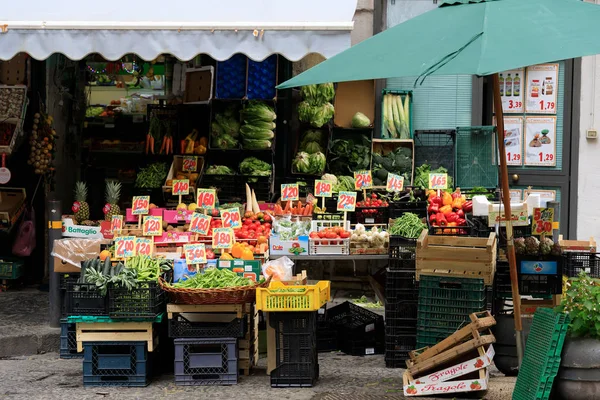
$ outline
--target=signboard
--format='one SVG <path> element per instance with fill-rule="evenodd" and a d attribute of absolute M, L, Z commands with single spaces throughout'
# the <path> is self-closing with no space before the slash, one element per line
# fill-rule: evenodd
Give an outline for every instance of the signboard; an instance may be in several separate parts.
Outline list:
<path fill-rule="evenodd" d="M 318 197 L 332 197 L 332 186 L 333 186 L 332 182 L 325 180 L 315 180 L 315 196 Z"/>
<path fill-rule="evenodd" d="M 511 206 L 511 220 L 513 226 L 525 226 L 529 225 L 528 215 L 527 210 L 527 204 L 521 204 L 519 205 Z M 491 227 L 495 226 L 496 224 L 500 224 L 500 226 L 506 226 L 506 221 L 505 217 L 504 212 L 494 210 L 494 206 L 490 205 L 489 207 L 488 222 L 488 226 Z"/>
<path fill-rule="evenodd" d="M 522 145 L 523 141 L 523 117 L 504 117 L 504 140 L 506 155 L 507 165 L 512 166 L 519 166 L 523 165 Z"/>
<path fill-rule="evenodd" d="M 525 112 L 529 113 L 544 114 L 556 114 L 558 86 L 558 78 L 559 64 L 541 64 L 539 65 L 531 66 L 527 68 L 527 84 Z"/>
<path fill-rule="evenodd" d="M 143 216 L 142 232 L 143 236 L 162 236 L 163 231 L 162 224 L 162 216 Z"/>
<path fill-rule="evenodd" d="M 287 183 L 285 184 L 281 184 L 281 201 L 294 201 L 299 200 L 299 187 L 297 183 Z"/>
<path fill-rule="evenodd" d="M 505 71 L 499 74 L 500 92 L 502 103 L 503 112 L 508 114 L 511 113 L 522 113 L 524 108 L 523 100 L 524 98 L 524 85 L 525 77 L 524 68 Z"/>
<path fill-rule="evenodd" d="M 430 173 L 429 176 L 429 189 L 436 190 L 441 189 L 439 190 L 443 190 L 447 189 L 447 174 L 445 173 Z"/>
<path fill-rule="evenodd" d="M 212 247 L 215 249 L 227 249 L 233 247 L 234 235 L 233 229 L 229 228 L 215 228 L 213 230 Z"/>
<path fill-rule="evenodd" d="M 134 242 L 135 250 L 135 254 L 140 255 L 149 256 L 147 257 L 152 257 L 154 245 L 153 240 L 149 238 L 136 237 Z"/>
<path fill-rule="evenodd" d="M 369 170 L 363 170 L 365 171 L 360 171 L 354 172 L 355 189 L 358 190 L 368 189 L 372 187 L 372 178 L 371 171 Z"/>
<path fill-rule="evenodd" d="M 198 158 L 194 156 L 184 156 L 182 164 L 182 171 L 185 172 L 196 172 L 197 170 L 198 162 Z"/>
<path fill-rule="evenodd" d="M 212 217 L 199 213 L 194 212 L 191 217 L 189 231 L 197 233 L 201 235 L 206 236 L 210 229 L 210 224 Z"/>
<path fill-rule="evenodd" d="M 229 208 L 231 209 L 220 210 L 220 213 L 224 229 L 225 228 L 231 228 L 235 229 L 240 228 L 242 224 L 241 217 L 239 212 L 239 208 Z"/>
<path fill-rule="evenodd" d="M 149 213 L 150 196 L 135 196 L 133 197 L 132 206 L 132 215 L 145 215 Z"/>
<path fill-rule="evenodd" d="M 525 151 L 525 165 L 532 166 L 540 166 L 551 167 L 556 166 L 556 116 L 548 116 L 546 117 L 525 117 L 525 141 L 524 145 Z"/>
<path fill-rule="evenodd" d="M 111 219 L 111 226 L 110 231 L 115 235 L 116 235 L 120 234 L 123 228 L 123 216 L 121 215 L 113 215 Z"/>
<path fill-rule="evenodd" d="M 118 237 L 114 239 L 115 245 L 115 258 L 127 258 L 135 256 L 135 236 L 124 236 L 122 237 Z"/>
<path fill-rule="evenodd" d="M 537 190 L 529 188 L 523 191 L 524 193 L 524 200 L 527 200 L 528 196 L 532 194 L 538 194 L 540 197 L 540 201 L 541 205 L 546 205 L 548 201 L 555 201 L 556 199 L 556 190 Z"/>
<path fill-rule="evenodd" d="M 197 202 L 198 208 L 215 208 L 216 198 L 216 193 L 215 189 L 197 189 Z"/>
<path fill-rule="evenodd" d="M 386 190 L 389 192 L 399 192 L 403 190 L 404 181 L 404 177 L 402 176 L 391 173 L 388 173 L 387 181 L 386 186 Z"/>
<path fill-rule="evenodd" d="M 532 221 L 532 235 L 538 235 L 552 234 L 553 229 L 554 213 L 554 209 L 550 208 L 534 208 L 533 212 Z"/>
<path fill-rule="evenodd" d="M 181 180 L 173 180 L 172 189 L 172 194 L 175 195 L 188 195 L 189 193 L 189 187 L 190 187 L 188 179 L 185 179 Z"/>
<path fill-rule="evenodd" d="M 338 193 L 337 211 L 351 212 L 355 211 L 357 192 L 347 192 L 343 191 Z"/>
<path fill-rule="evenodd" d="M 205 244 L 195 243 L 193 244 L 185 244 L 183 247 L 187 265 L 205 264 L 207 262 Z"/>

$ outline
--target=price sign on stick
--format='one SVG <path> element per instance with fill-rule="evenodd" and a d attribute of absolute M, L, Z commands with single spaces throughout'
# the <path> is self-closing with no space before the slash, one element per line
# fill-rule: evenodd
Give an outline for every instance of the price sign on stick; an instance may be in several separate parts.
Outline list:
<path fill-rule="evenodd" d="M 121 215 L 113 215 L 111 221 L 111 234 L 112 232 L 115 236 L 116 235 L 120 234 L 123 228 L 123 216 Z"/>
<path fill-rule="evenodd" d="M 355 211 L 356 202 L 357 194 L 356 192 L 347 192 L 341 191 L 343 192 L 339 192 L 337 206 L 337 211 L 351 212 Z"/>
<path fill-rule="evenodd" d="M 183 247 L 187 265 L 205 264 L 207 262 L 205 246 L 204 244 L 196 243 L 194 244 L 185 244 Z"/>
<path fill-rule="evenodd" d="M 299 187 L 297 183 L 294 183 L 290 184 L 282 184 L 281 187 L 281 201 L 295 201 L 299 199 Z"/>
<path fill-rule="evenodd" d="M 136 237 L 134 242 L 135 248 L 135 254 L 140 255 L 149 256 L 147 257 L 152 257 L 154 245 L 153 240 L 149 238 Z"/>
<path fill-rule="evenodd" d="M 437 190 L 440 189 L 447 189 L 447 184 L 448 184 L 447 180 L 448 178 L 446 173 L 430 173 L 429 176 L 429 189 Z"/>
<path fill-rule="evenodd" d="M 189 181 L 188 179 L 184 179 L 182 180 L 173 180 L 172 190 L 172 194 L 175 195 L 188 195 L 189 193 Z"/>
<path fill-rule="evenodd" d="M 135 237 L 133 236 L 125 236 L 121 237 L 118 237 L 114 239 L 115 245 L 115 258 L 127 258 L 135 256 L 135 243 L 134 245 Z"/>
<path fill-rule="evenodd" d="M 143 221 L 142 232 L 143 236 L 162 236 L 163 231 L 162 224 L 162 217 L 158 216 L 144 216 Z"/>
<path fill-rule="evenodd" d="M 330 181 L 322 180 L 315 180 L 315 196 L 318 197 L 332 197 L 332 184 Z"/>
<path fill-rule="evenodd" d="M 225 249 L 233 247 L 234 235 L 233 229 L 229 228 L 215 228 L 213 230 L 212 247 L 218 249 Z"/>
<path fill-rule="evenodd" d="M 554 209 L 550 208 L 534 208 L 533 212 L 532 225 L 532 235 L 538 235 L 552 234 L 553 229 L 553 225 Z"/>
<path fill-rule="evenodd" d="M 196 172 L 197 170 L 198 162 L 198 158 L 194 156 L 185 156 L 183 159 L 182 167 L 182 171 L 187 172 Z"/>
<path fill-rule="evenodd" d="M 359 190 L 368 189 L 372 187 L 372 178 L 371 171 L 369 170 L 364 170 L 366 171 L 362 171 L 354 172 L 355 188 L 357 190 Z"/>
<path fill-rule="evenodd" d="M 404 177 L 402 176 L 391 173 L 388 173 L 387 181 L 386 186 L 386 190 L 389 192 L 399 192 L 403 190 L 404 181 Z"/>
<path fill-rule="evenodd" d="M 135 196 L 133 197 L 132 208 L 132 214 L 135 215 L 147 215 L 149 212 L 150 196 Z"/>
<path fill-rule="evenodd" d="M 199 208 L 215 208 L 216 196 L 216 191 L 213 189 L 197 189 L 197 204 Z"/>
<path fill-rule="evenodd" d="M 212 217 L 199 213 L 193 212 L 190 222 L 190 226 L 189 231 L 197 233 L 201 235 L 206 236 L 210 228 L 210 224 Z"/>
<path fill-rule="evenodd" d="M 224 229 L 225 228 L 231 228 L 235 229 L 240 228 L 242 224 L 241 221 L 241 217 L 239 212 L 239 208 L 229 208 L 231 209 L 220 210 L 220 213 Z"/>

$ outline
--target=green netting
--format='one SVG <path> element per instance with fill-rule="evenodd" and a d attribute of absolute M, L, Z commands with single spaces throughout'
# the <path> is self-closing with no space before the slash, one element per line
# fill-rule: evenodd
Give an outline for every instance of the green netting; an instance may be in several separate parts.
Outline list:
<path fill-rule="evenodd" d="M 70 323 L 111 323 L 134 322 L 148 322 L 161 323 L 165 313 L 161 313 L 154 318 L 138 317 L 125 318 L 113 319 L 107 316 L 68 316 L 66 320 Z"/>
<path fill-rule="evenodd" d="M 458 127 L 456 133 L 456 166 L 455 171 L 457 187 L 466 188 L 478 187 L 493 188 L 497 187 L 498 183 L 498 171 L 497 158 L 495 153 L 496 145 L 495 126 L 480 126 L 478 127 Z"/>

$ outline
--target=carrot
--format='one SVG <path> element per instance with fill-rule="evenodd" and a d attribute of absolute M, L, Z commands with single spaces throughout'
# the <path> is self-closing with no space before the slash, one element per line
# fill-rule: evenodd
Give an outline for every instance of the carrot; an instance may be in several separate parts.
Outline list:
<path fill-rule="evenodd" d="M 278 204 L 276 204 L 274 208 L 275 214 L 276 215 L 283 215 L 283 211 L 282 207 Z"/>
<path fill-rule="evenodd" d="M 151 138 L 150 134 L 147 134 L 146 138 L 146 142 L 145 153 L 148 154 L 149 150 L 150 140 L 150 136 Z"/>
<path fill-rule="evenodd" d="M 150 136 L 150 150 L 153 155 L 155 152 L 155 141 L 154 137 Z"/>
<path fill-rule="evenodd" d="M 173 154 L 173 138 L 171 137 L 169 137 L 169 141 L 168 145 L 169 149 L 169 154 Z"/>
<path fill-rule="evenodd" d="M 171 142 L 171 138 L 170 137 L 166 137 L 165 140 L 166 141 L 165 154 L 167 154 L 168 156 L 170 147 Z"/>
<path fill-rule="evenodd" d="M 291 201 L 288 201 L 285 207 L 284 212 L 285 214 L 293 212 L 292 211 Z"/>
<path fill-rule="evenodd" d="M 167 143 L 167 139 L 165 136 L 162 141 L 161 148 L 160 146 L 159 154 L 162 154 L 164 150 L 165 151 Z"/>
<path fill-rule="evenodd" d="M 310 204 L 308 205 L 307 206 L 307 210 L 306 215 L 311 216 L 313 211 L 313 207 L 315 207 L 311 204 Z"/>
<path fill-rule="evenodd" d="M 302 207 L 302 203 L 299 199 L 297 206 L 297 210 L 298 214 L 302 214 L 303 206 Z"/>
<path fill-rule="evenodd" d="M 180 154 L 185 154 L 185 150 L 186 142 L 185 140 L 181 140 L 180 143 Z"/>

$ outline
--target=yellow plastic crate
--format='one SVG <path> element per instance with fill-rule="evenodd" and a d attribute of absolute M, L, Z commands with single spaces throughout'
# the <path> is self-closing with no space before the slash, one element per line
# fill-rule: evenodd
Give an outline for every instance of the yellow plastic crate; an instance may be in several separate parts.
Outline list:
<path fill-rule="evenodd" d="M 257 288 L 256 301 L 257 310 L 271 312 L 294 311 L 317 311 L 330 300 L 330 281 L 320 281 L 313 285 L 297 285 L 289 286 L 277 281 L 270 283 L 269 288 Z"/>

